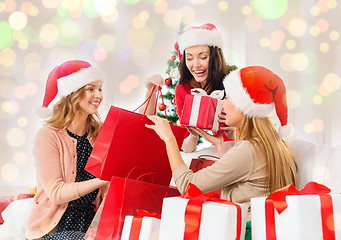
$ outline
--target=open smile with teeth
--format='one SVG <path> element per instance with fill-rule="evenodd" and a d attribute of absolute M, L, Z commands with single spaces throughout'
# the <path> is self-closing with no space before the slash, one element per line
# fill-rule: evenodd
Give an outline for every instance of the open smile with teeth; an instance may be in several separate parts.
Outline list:
<path fill-rule="evenodd" d="M 205 75 L 206 70 L 193 70 L 193 72 L 196 76 L 201 77 Z"/>
<path fill-rule="evenodd" d="M 98 107 L 100 104 L 100 102 L 90 102 L 90 104 L 96 107 Z"/>

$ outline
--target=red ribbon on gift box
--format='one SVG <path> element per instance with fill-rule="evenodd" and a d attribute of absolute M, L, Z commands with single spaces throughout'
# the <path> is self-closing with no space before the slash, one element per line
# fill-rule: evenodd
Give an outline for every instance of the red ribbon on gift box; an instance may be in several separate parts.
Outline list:
<path fill-rule="evenodd" d="M 209 192 L 204 194 L 200 189 L 190 182 L 186 190 L 186 191 L 182 197 L 189 200 L 186 207 L 185 214 L 185 227 L 184 240 L 191 240 L 198 239 L 199 235 L 200 224 L 201 220 L 202 206 L 204 202 L 209 201 L 225 204 L 232 205 L 236 207 L 237 211 L 237 220 L 236 239 L 240 239 L 241 233 L 242 218 L 241 213 L 242 213 L 241 208 L 239 205 L 227 200 L 220 199 L 220 195 L 214 192 Z"/>
<path fill-rule="evenodd" d="M 156 218 L 161 219 L 161 215 L 159 213 L 159 215 L 155 213 L 151 213 L 147 211 L 142 209 L 137 209 L 139 210 L 136 210 L 139 216 L 134 216 L 132 222 L 129 236 L 129 240 L 138 240 L 139 238 L 140 233 L 142 224 L 143 217 L 152 217 Z"/>
<path fill-rule="evenodd" d="M 333 213 L 333 205 L 331 196 L 329 194 L 331 190 L 323 185 L 314 182 L 308 182 L 302 190 L 298 191 L 295 186 L 291 184 L 278 190 L 274 192 L 266 199 L 265 204 L 266 231 L 267 240 L 276 240 L 275 219 L 275 214 L 274 210 L 275 208 L 280 215 L 288 206 L 286 200 L 286 196 L 291 195 L 319 195 L 320 199 L 321 207 L 321 216 L 322 222 L 323 238 L 330 240 L 335 240 L 334 220 Z"/>

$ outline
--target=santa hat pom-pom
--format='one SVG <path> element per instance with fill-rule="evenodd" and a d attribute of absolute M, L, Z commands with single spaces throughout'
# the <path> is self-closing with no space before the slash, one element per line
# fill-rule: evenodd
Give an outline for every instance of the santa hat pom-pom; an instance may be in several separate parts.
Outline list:
<path fill-rule="evenodd" d="M 288 123 L 287 125 L 279 127 L 278 134 L 279 132 L 279 137 L 282 139 L 291 137 L 292 135 L 293 137 L 294 131 L 294 127 L 290 124 Z"/>
<path fill-rule="evenodd" d="M 38 108 L 36 112 L 39 117 L 44 118 L 48 118 L 52 116 L 52 112 L 49 108 L 45 107 L 42 107 Z"/>

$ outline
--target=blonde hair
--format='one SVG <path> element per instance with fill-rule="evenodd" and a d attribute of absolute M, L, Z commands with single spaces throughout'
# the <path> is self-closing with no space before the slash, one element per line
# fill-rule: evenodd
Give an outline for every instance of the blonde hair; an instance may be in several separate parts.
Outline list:
<path fill-rule="evenodd" d="M 290 147 L 286 141 L 281 139 L 280 138 L 276 130 L 269 117 L 262 118 L 246 117 L 245 118 L 241 127 L 237 132 L 237 141 L 248 140 L 253 144 L 254 150 L 256 145 L 257 145 L 266 160 L 266 172 L 267 180 L 266 185 L 267 193 L 269 196 L 272 192 L 289 184 L 297 185 L 296 171 L 297 169 L 296 162 Z M 257 139 L 252 138 L 254 133 L 256 133 Z"/>
<path fill-rule="evenodd" d="M 79 104 L 81 100 L 85 95 L 85 86 L 63 98 L 56 103 L 53 108 L 52 117 L 45 122 L 45 124 L 56 128 L 62 130 L 67 129 L 74 120 L 79 121 L 81 116 L 81 110 Z M 88 115 L 86 126 L 86 131 L 89 135 L 89 137 L 97 138 L 97 137 L 102 126 L 102 122 L 98 113 L 92 115 Z"/>

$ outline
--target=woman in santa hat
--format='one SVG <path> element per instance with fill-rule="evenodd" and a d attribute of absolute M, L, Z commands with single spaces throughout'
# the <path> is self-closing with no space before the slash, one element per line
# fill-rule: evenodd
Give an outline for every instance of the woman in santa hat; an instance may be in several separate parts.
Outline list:
<path fill-rule="evenodd" d="M 175 182 L 180 192 L 183 194 L 189 183 L 192 183 L 205 192 L 221 189 L 221 198 L 238 203 L 250 204 L 250 199 L 254 197 L 269 196 L 272 192 L 289 184 L 296 184 L 296 163 L 291 149 L 283 138 L 289 135 L 292 127 L 287 125 L 287 116 L 288 112 L 286 98 L 286 91 L 282 79 L 266 68 L 258 66 L 251 66 L 233 72 L 224 83 L 226 96 L 222 103 L 226 114 L 225 124 L 236 128 L 236 142 L 235 146 L 227 150 L 220 133 L 214 136 L 200 129 L 195 128 L 191 129 L 216 146 L 220 159 L 211 166 L 193 173 L 184 162 L 178 149 L 177 143 L 167 120 L 156 116 L 148 116 L 156 125 L 145 125 L 154 130 L 165 142 L 170 164 Z M 275 109 L 282 126 L 277 131 L 268 116 Z M 250 235 L 250 225 L 249 221 L 247 230 Z M 250 212 L 248 217 L 250 221 Z"/>
<path fill-rule="evenodd" d="M 209 23 L 196 27 L 191 27 L 180 34 L 174 47 L 178 53 L 180 62 L 178 67 L 180 75 L 179 81 L 175 89 L 175 98 L 178 116 L 181 118 L 186 94 L 191 94 L 191 89 L 198 88 L 205 90 L 207 94 L 211 94 L 215 90 L 224 90 L 223 79 L 232 71 L 236 69 L 236 66 L 231 66 L 226 63 L 222 50 L 223 42 L 221 34 L 214 24 Z M 147 90 L 146 97 L 153 93 L 146 114 L 154 114 L 156 99 L 156 91 L 151 93 L 154 85 L 160 86 L 164 83 L 161 75 L 153 75 L 147 79 L 145 83 Z M 192 152 L 196 149 L 198 138 L 198 134 L 189 128 L 188 136 L 185 140 L 182 147 L 184 152 Z M 223 132 L 231 129 L 226 126 L 222 126 L 219 132 L 222 132 L 225 141 L 231 140 Z M 224 123 L 225 116 L 220 114 L 220 122 Z M 144 113 L 144 108 L 141 108 L 140 113 Z"/>
<path fill-rule="evenodd" d="M 43 104 L 38 115 L 47 118 L 45 125 L 36 135 L 33 153 L 34 152 L 37 180 L 37 193 L 34 198 L 33 207 L 29 217 L 27 226 L 26 239 L 83 239 L 86 232 L 95 214 L 95 210 L 98 206 L 109 183 L 96 178 L 84 169 L 102 125 L 98 113 L 98 108 L 102 101 L 102 86 L 103 78 L 101 72 L 85 61 L 73 60 L 64 63 L 54 68 L 48 76 Z"/>

